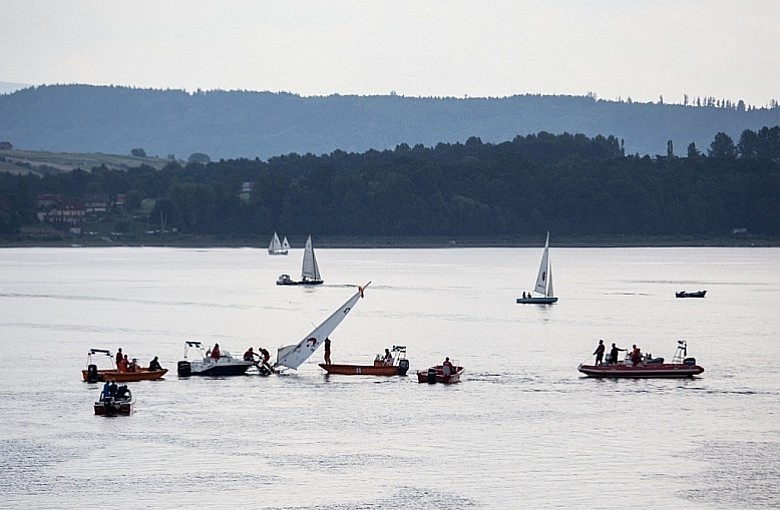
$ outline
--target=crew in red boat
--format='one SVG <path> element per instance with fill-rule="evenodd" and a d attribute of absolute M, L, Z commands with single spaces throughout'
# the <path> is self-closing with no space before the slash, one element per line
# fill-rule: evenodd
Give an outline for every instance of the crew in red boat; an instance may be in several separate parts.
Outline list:
<path fill-rule="evenodd" d="M 119 366 L 119 365 L 123 358 L 122 348 L 118 348 L 115 358 L 116 365 Z"/>
<path fill-rule="evenodd" d="M 331 340 L 327 336 L 324 342 L 324 358 L 325 364 L 330 365 L 331 363 Z"/>
<path fill-rule="evenodd" d="M 603 357 L 605 350 L 605 346 L 603 340 L 604 339 L 600 339 L 597 347 L 593 354 L 596 356 L 595 360 L 595 364 L 600 366 L 603 362 Z"/>
<path fill-rule="evenodd" d="M 385 348 L 385 353 L 382 360 L 385 366 L 386 365 L 392 365 L 393 363 L 393 356 L 389 349 Z"/>
<path fill-rule="evenodd" d="M 120 359 L 117 364 L 117 368 L 120 373 L 124 373 L 128 371 L 129 362 L 127 358 L 127 355 L 125 355 Z"/>
<path fill-rule="evenodd" d="M 641 360 L 641 350 L 635 344 L 632 346 L 632 350 L 630 355 L 632 362 L 633 366 L 637 366 L 640 364 Z"/>
<path fill-rule="evenodd" d="M 626 351 L 626 349 L 622 349 L 617 347 L 615 343 L 612 343 L 612 344 L 608 360 L 607 359 L 608 364 L 614 364 L 618 363 L 618 353 L 621 351 Z"/>
<path fill-rule="evenodd" d="M 216 342 L 214 346 L 207 354 L 210 358 L 216 360 L 220 358 L 220 353 L 219 344 L 217 343 Z"/>
<path fill-rule="evenodd" d="M 158 357 L 156 355 L 152 361 L 150 361 L 148 369 L 150 371 L 159 371 L 163 370 L 163 369 L 159 362 Z"/>

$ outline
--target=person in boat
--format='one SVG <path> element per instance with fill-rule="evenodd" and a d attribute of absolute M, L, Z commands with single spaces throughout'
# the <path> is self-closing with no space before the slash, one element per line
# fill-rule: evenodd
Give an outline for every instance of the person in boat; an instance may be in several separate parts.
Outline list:
<path fill-rule="evenodd" d="M 124 373 L 128 371 L 128 365 L 129 363 L 127 359 L 127 355 L 124 355 L 117 363 L 117 368 L 120 373 Z"/>
<path fill-rule="evenodd" d="M 641 360 L 641 350 L 634 344 L 632 347 L 632 352 L 631 350 L 630 356 L 632 363 L 634 366 L 638 366 L 640 364 Z"/>
<path fill-rule="evenodd" d="M 324 342 L 324 358 L 325 364 L 330 365 L 331 363 L 331 340 L 327 336 Z"/>
<path fill-rule="evenodd" d="M 107 379 L 104 383 L 103 388 L 102 388 L 99 400 L 102 401 L 109 397 L 110 387 L 111 382 Z"/>
<path fill-rule="evenodd" d="M 270 359 L 270 355 L 269 351 L 262 347 L 258 347 L 258 354 L 255 354 L 260 358 L 259 365 L 270 373 L 275 373 L 274 368 L 270 365 L 269 361 Z M 257 367 L 260 368 L 260 366 Z"/>
<path fill-rule="evenodd" d="M 155 356 L 153 360 L 151 361 L 150 361 L 148 369 L 150 371 L 159 371 L 163 370 L 163 369 L 158 360 L 158 356 Z"/>
<path fill-rule="evenodd" d="M 595 365 L 599 365 L 603 364 L 603 358 L 605 350 L 605 347 L 603 339 L 600 339 L 598 345 L 593 354 L 596 356 L 595 361 Z"/>
<path fill-rule="evenodd" d="M 125 398 L 129 390 L 128 389 L 127 385 L 122 385 L 117 388 L 116 394 L 116 398 L 119 399 Z"/>
<path fill-rule="evenodd" d="M 527 296 L 525 291 L 523 291 L 522 295 L 522 299 L 526 299 Z"/>
<path fill-rule="evenodd" d="M 442 364 L 442 371 L 445 376 L 452 374 L 454 372 L 453 368 L 454 368 L 452 363 L 451 362 L 449 357 L 446 357 L 444 362 Z"/>
<path fill-rule="evenodd" d="M 128 368 L 128 372 L 134 372 L 136 371 L 138 367 L 137 358 L 133 358 L 132 361 L 129 362 L 127 366 Z"/>
<path fill-rule="evenodd" d="M 220 358 L 221 352 L 220 354 L 219 344 L 215 343 L 214 347 L 209 351 L 207 352 L 207 356 L 214 360 L 218 360 Z"/>
<path fill-rule="evenodd" d="M 386 365 L 392 365 L 393 363 L 393 356 L 389 349 L 387 348 L 386 347 L 385 352 L 385 353 L 382 359 L 383 363 Z"/>
<path fill-rule="evenodd" d="M 618 363 L 618 356 L 620 351 L 626 351 L 626 349 L 618 348 L 613 341 L 611 348 L 607 361 L 608 364 L 614 364 Z"/>
<path fill-rule="evenodd" d="M 245 352 L 243 356 L 244 361 L 250 361 L 254 362 L 254 357 L 259 355 L 253 351 L 253 347 L 250 346 Z"/>
<path fill-rule="evenodd" d="M 122 351 L 122 348 L 118 348 L 118 350 L 116 354 L 115 359 L 117 368 L 124 358 Z"/>
<path fill-rule="evenodd" d="M 115 380 L 111 380 L 108 391 L 108 396 L 114 398 L 112 397 L 116 397 L 118 388 Z"/>

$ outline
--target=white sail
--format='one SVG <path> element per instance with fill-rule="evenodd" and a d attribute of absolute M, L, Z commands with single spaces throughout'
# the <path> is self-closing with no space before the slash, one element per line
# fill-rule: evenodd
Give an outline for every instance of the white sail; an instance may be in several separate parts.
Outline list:
<path fill-rule="evenodd" d="M 311 240 L 311 236 L 309 236 L 306 243 L 302 266 L 302 276 L 304 280 L 313 280 L 318 281 L 322 279 L 320 273 Z"/>
<path fill-rule="evenodd" d="M 553 282 L 553 281 L 552 265 L 550 261 L 549 265 L 548 284 L 546 296 L 549 297 L 554 297 Z"/>
<path fill-rule="evenodd" d="M 287 237 L 285 236 L 282 242 L 282 249 L 285 250 L 285 251 L 290 249 L 290 246 Z"/>
<path fill-rule="evenodd" d="M 549 232 L 547 232 L 547 237 L 543 254 L 536 282 L 534 291 L 543 295 L 548 296 L 552 294 L 548 294 L 549 270 L 550 265 L 549 262 Z"/>
<path fill-rule="evenodd" d="M 372 282 L 369 282 L 362 287 L 359 287 L 357 292 L 310 333 L 299 342 L 293 345 L 284 346 L 278 349 L 276 365 L 296 369 L 310 357 L 324 341 L 336 328 L 351 310 L 359 299 L 363 296 L 364 290 Z"/>
<path fill-rule="evenodd" d="M 268 248 L 269 253 L 271 253 L 277 251 L 281 249 L 281 243 L 276 232 L 274 232 L 274 234 Z"/>

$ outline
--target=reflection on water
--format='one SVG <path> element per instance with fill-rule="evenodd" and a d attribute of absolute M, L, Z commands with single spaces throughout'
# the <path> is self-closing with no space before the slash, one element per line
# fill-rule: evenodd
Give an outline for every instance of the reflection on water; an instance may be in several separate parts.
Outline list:
<path fill-rule="evenodd" d="M 0 399 L 3 409 L 0 440 L 0 482 L 3 508 L 158 508 L 246 506 L 285 509 L 464 508 L 777 508 L 780 435 L 775 416 L 780 388 L 779 343 L 780 249 L 553 249 L 559 303 L 553 306 L 520 306 L 513 302 L 537 267 L 539 249 L 317 250 L 327 284 L 315 289 L 277 287 L 276 275 L 290 271 L 290 258 L 268 257 L 263 250 L 113 249 L 28 249 L 0 250 L 0 335 L 5 339 L 0 364 Z M 449 356 L 467 367 L 463 382 L 453 386 L 418 384 L 415 376 L 386 378 L 325 376 L 319 368 L 321 351 L 299 370 L 272 377 L 178 378 L 174 373 L 186 340 L 201 340 L 239 354 L 249 346 L 271 349 L 298 341 L 352 293 L 353 284 L 374 283 L 332 337 L 333 362 L 366 364 L 391 345 L 407 345 L 412 374 Z M 694 380 L 601 381 L 582 378 L 575 366 L 589 359 L 599 338 L 671 358 L 678 339 L 684 339 L 706 373 Z M 130 417 L 103 418 L 91 414 L 100 385 L 80 382 L 89 348 L 119 348 L 145 363 L 156 355 L 171 372 L 165 380 L 132 384 L 138 410 Z M 705 300 L 678 300 L 673 294 L 683 287 L 707 288 Z"/>

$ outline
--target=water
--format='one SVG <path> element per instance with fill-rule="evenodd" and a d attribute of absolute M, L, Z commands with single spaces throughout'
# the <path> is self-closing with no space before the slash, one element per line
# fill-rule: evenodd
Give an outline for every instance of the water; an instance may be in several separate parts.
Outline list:
<path fill-rule="evenodd" d="M 326 285 L 313 289 L 274 286 L 277 274 L 298 272 L 302 251 L 278 258 L 256 249 L 0 249 L 0 408 L 0 506 L 4 508 L 221 508 L 237 505 L 283 509 L 488 508 L 613 508 L 626 507 L 698 509 L 777 508 L 780 504 L 780 421 L 777 416 L 780 391 L 780 249 L 567 249 L 552 247 L 559 304 L 549 307 L 515 304 L 514 299 L 533 284 L 542 249 L 317 250 Z M 174 373 L 186 339 L 199 339 L 239 354 L 250 346 L 274 349 L 300 339 L 369 279 L 366 295 L 332 336 L 334 363 L 368 363 L 388 346 L 406 344 L 413 372 L 452 356 L 467 368 L 463 382 L 455 386 L 421 385 L 414 378 L 326 377 L 318 367 L 321 351 L 298 371 L 268 378 L 180 379 Z M 166 380 L 131 384 L 139 402 L 132 417 L 102 418 L 91 413 L 100 386 L 80 381 L 89 348 L 120 348 L 145 363 L 155 355 L 171 370 Z M 688 340 L 690 352 L 707 371 L 694 380 L 601 381 L 581 378 L 575 367 L 594 351 L 599 338 L 671 359 L 678 338 Z M 706 299 L 675 299 L 674 291 L 708 289 Z"/>

